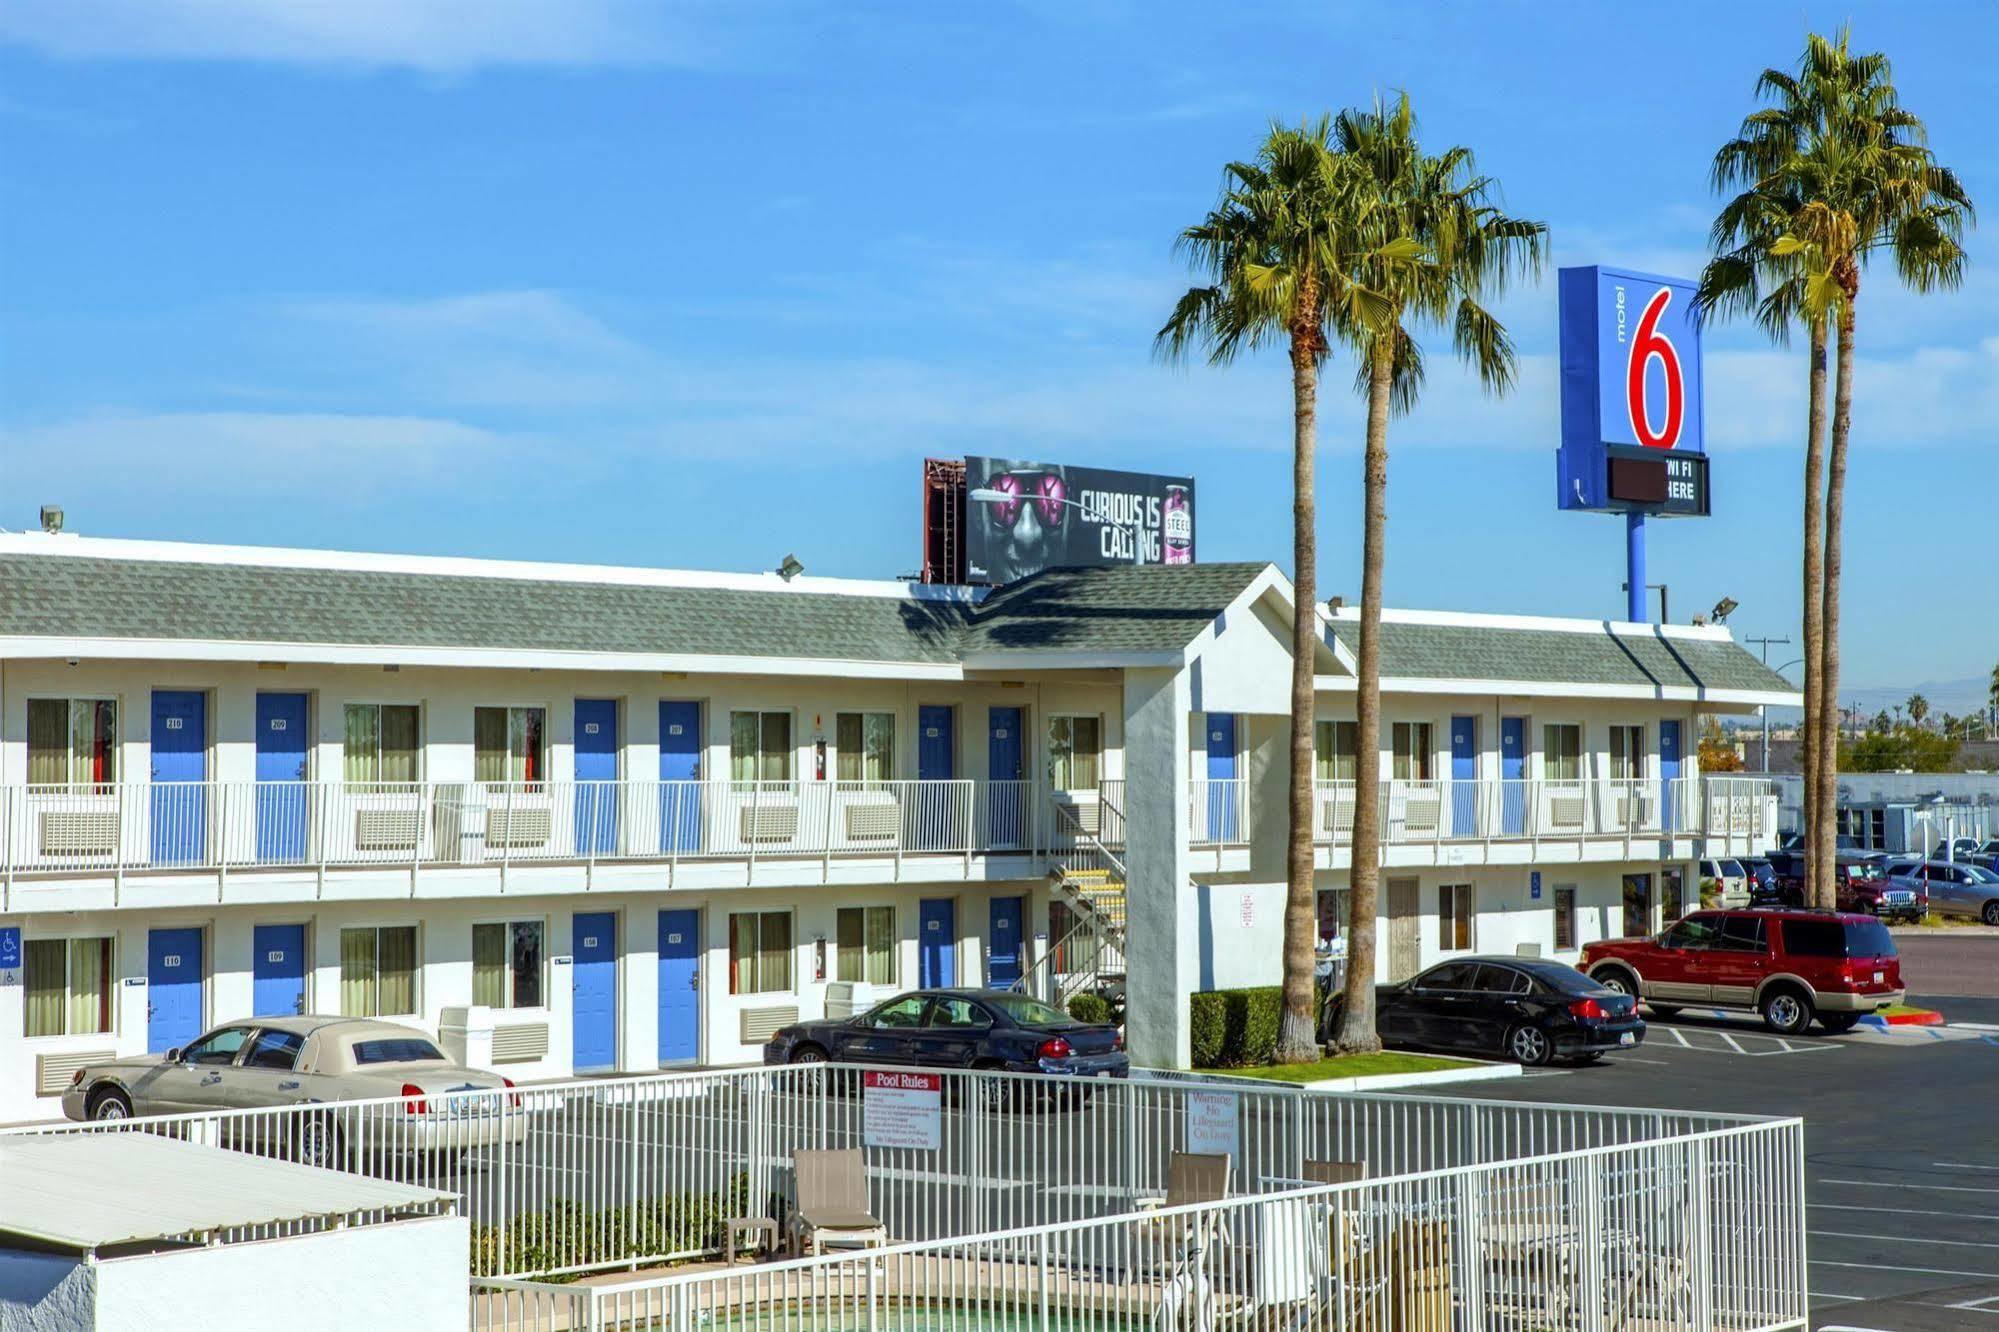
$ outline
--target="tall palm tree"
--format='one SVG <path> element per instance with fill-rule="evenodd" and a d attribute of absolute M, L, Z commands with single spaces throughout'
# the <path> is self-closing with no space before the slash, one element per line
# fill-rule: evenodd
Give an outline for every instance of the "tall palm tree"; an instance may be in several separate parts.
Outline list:
<path fill-rule="evenodd" d="M 1380 849 L 1380 624 L 1386 522 L 1387 432 L 1390 415 L 1413 407 L 1423 382 L 1423 355 L 1411 328 L 1425 324 L 1448 327 L 1454 349 L 1489 392 L 1503 393 L 1515 382 L 1516 358 L 1510 336 L 1481 300 L 1502 290 L 1511 273 L 1537 273 L 1544 255 L 1546 225 L 1508 216 L 1488 201 L 1498 192 L 1490 178 L 1477 175 L 1469 149 L 1453 146 L 1434 156 L 1422 152 L 1409 99 L 1342 112 L 1335 130 L 1339 153 L 1360 170 L 1361 187 L 1353 197 L 1353 227 L 1367 240 L 1349 251 L 1356 263 L 1349 281 L 1368 298 L 1347 303 L 1334 328 L 1357 359 L 1356 387 L 1367 401 L 1364 465 L 1363 564 L 1357 658 L 1355 810 L 1351 843 L 1347 977 L 1335 1047 L 1346 1052 L 1379 1049 L 1373 1002 Z M 1395 262 L 1396 247 L 1414 247 L 1427 257 L 1423 263 Z"/>
<path fill-rule="evenodd" d="M 1965 260 L 1960 237 L 1974 211 L 1961 183 L 1928 149 L 1923 123 L 1900 105 L 1885 54 L 1853 54 L 1848 29 L 1831 38 L 1810 33 L 1796 74 L 1766 69 L 1757 86 L 1774 104 L 1746 117 L 1740 135 L 1717 155 L 1716 180 L 1746 182 L 1753 192 L 1790 203 L 1788 225 L 1767 244 L 1769 259 L 1830 287 L 1823 295 L 1838 335 L 1829 449 L 1826 460 L 1822 581 L 1815 589 L 1807 572 L 1806 602 L 1808 675 L 1813 601 L 1818 601 L 1818 689 L 1807 700 L 1807 724 L 1816 728 L 1808 747 L 1808 852 L 1814 901 L 1831 906 L 1837 759 L 1835 735 L 1844 484 L 1850 438 L 1857 298 L 1865 265 L 1884 251 L 1905 283 L 1919 292 L 1959 285 Z M 1808 513 L 1807 564 L 1813 537 Z"/>
<path fill-rule="evenodd" d="M 1917 692 L 1911 694 L 1906 703 L 1906 707 L 1912 724 L 1919 728 L 1925 725 L 1930 709 L 1928 701 L 1923 694 Z"/>
<path fill-rule="evenodd" d="M 1211 364 L 1227 365 L 1246 352 L 1281 342 L 1289 354 L 1293 395 L 1294 583 L 1287 887 L 1283 956 L 1284 1001 L 1277 1051 L 1279 1061 L 1304 1062 L 1318 1058 L 1313 992 L 1317 916 L 1312 831 L 1315 657 L 1321 639 L 1316 602 L 1315 468 L 1318 379 L 1335 324 L 1355 319 L 1354 308 L 1374 301 L 1351 277 L 1364 264 L 1355 247 L 1369 242 L 1369 198 L 1357 191 L 1358 173 L 1333 150 L 1330 120 L 1324 118 L 1292 128 L 1273 124 L 1253 161 L 1228 163 L 1217 208 L 1180 235 L 1177 248 L 1210 282 L 1187 290 L 1156 337 L 1155 350 L 1174 362 L 1200 347 Z M 1381 244 L 1370 260 L 1387 272 L 1420 261 L 1415 246 Z"/>

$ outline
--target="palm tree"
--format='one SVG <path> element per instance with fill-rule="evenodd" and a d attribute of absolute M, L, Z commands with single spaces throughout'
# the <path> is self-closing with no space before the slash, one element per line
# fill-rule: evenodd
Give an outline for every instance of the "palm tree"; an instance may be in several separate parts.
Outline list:
<path fill-rule="evenodd" d="M 1926 697 L 1919 692 L 1911 693 L 1906 703 L 1906 709 L 1912 724 L 1919 728 L 1923 726 L 1929 713 L 1929 705 Z"/>
<path fill-rule="evenodd" d="M 1380 850 L 1379 632 L 1384 558 L 1388 419 L 1414 405 L 1423 381 L 1423 357 L 1411 324 L 1448 326 L 1454 348 L 1491 393 L 1505 392 L 1515 380 L 1516 360 L 1510 336 L 1479 300 L 1502 289 L 1510 273 L 1537 273 L 1544 253 L 1546 225 L 1507 216 L 1487 201 L 1497 193 L 1493 181 L 1476 173 L 1470 150 L 1457 146 L 1431 157 L 1420 148 L 1407 95 L 1340 115 L 1335 133 L 1341 155 L 1360 167 L 1362 187 L 1354 198 L 1353 228 L 1368 241 L 1353 248 L 1352 288 L 1364 297 L 1343 305 L 1335 329 L 1359 361 L 1355 384 L 1368 401 L 1364 463 L 1363 568 L 1358 642 L 1355 809 L 1350 857 L 1349 944 L 1344 1001 L 1334 1043 L 1343 1052 L 1379 1049 L 1374 1013 L 1375 945 Z M 1413 264 L 1394 258 L 1413 246 L 1426 260 Z"/>
<path fill-rule="evenodd" d="M 1740 134 L 1716 156 L 1717 181 L 1745 183 L 1763 201 L 1780 201 L 1785 225 L 1756 231 L 1770 262 L 1805 286 L 1808 306 L 1823 303 L 1838 331 L 1829 450 L 1826 459 L 1822 578 L 1816 589 L 1810 582 L 1811 502 L 1807 500 L 1806 634 L 1809 683 L 1814 601 L 1818 600 L 1818 688 L 1807 699 L 1808 744 L 1810 853 L 1814 901 L 1831 905 L 1837 753 L 1828 739 L 1835 731 L 1844 483 L 1850 437 L 1857 299 L 1862 271 L 1872 258 L 1885 251 L 1905 283 L 1919 291 L 1958 286 L 1963 270 L 1962 230 L 1974 211 L 1961 183 L 1928 149 L 1923 123 L 1900 105 L 1884 54 L 1852 54 L 1848 29 L 1831 38 L 1810 34 L 1796 74 L 1766 69 L 1757 87 L 1775 103 L 1746 117 Z M 1822 351 L 1813 372 L 1823 376 Z M 1815 405 L 1823 412 L 1822 387 Z"/>
<path fill-rule="evenodd" d="M 1368 266 L 1355 249 L 1385 229 L 1371 226 L 1372 200 L 1356 189 L 1358 171 L 1334 151 L 1328 118 L 1290 128 L 1273 124 L 1253 161 L 1227 164 L 1219 204 L 1203 220 L 1181 233 L 1177 247 L 1210 282 L 1187 290 L 1156 337 L 1155 348 L 1166 360 L 1180 360 L 1198 345 L 1212 364 L 1227 365 L 1244 353 L 1281 341 L 1289 355 L 1293 391 L 1294 585 L 1287 894 L 1283 956 L 1284 1004 L 1276 1056 L 1280 1062 L 1305 1062 L 1318 1058 L 1313 992 L 1317 913 L 1312 832 L 1314 672 L 1321 637 L 1316 602 L 1316 416 L 1319 369 L 1330 350 L 1334 326 L 1356 318 L 1351 307 L 1372 303 L 1350 275 Z M 1384 245 L 1367 259 L 1388 272 L 1421 259 L 1414 245 Z"/>

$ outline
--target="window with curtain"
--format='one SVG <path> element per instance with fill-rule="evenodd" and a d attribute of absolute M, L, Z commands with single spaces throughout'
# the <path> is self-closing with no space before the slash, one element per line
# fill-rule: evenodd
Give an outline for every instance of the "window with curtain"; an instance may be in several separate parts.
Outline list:
<path fill-rule="evenodd" d="M 784 711 L 739 711 L 731 713 L 731 780 L 739 782 L 782 782 L 791 780 L 793 759 L 791 713 Z"/>
<path fill-rule="evenodd" d="M 1446 884 L 1439 887 L 1439 948 L 1446 951 L 1463 951 L 1473 948 L 1473 886 L 1469 884 Z"/>
<path fill-rule="evenodd" d="M 81 788 L 108 785 L 117 781 L 117 754 L 116 703 L 111 700 L 85 699 L 30 699 L 27 704 L 27 780 L 30 785 Z"/>
<path fill-rule="evenodd" d="M 854 713 L 844 712 L 836 715 L 836 779 L 842 782 L 885 782 L 893 779 L 894 714 L 884 712 Z"/>
<path fill-rule="evenodd" d="M 482 707 L 474 709 L 475 780 L 484 783 L 538 783 L 546 780 L 545 709 L 537 707 Z"/>
<path fill-rule="evenodd" d="M 90 937 L 69 939 L 30 939 L 23 946 L 24 1034 L 28 1037 L 104 1033 L 111 1031 L 112 939 Z"/>
<path fill-rule="evenodd" d="M 1392 728 L 1393 763 L 1392 776 L 1395 780 L 1412 781 L 1426 781 L 1432 779 L 1432 725 L 1426 722 L 1395 722 Z"/>
<path fill-rule="evenodd" d="M 1357 776 L 1357 723 L 1352 721 L 1320 721 L 1315 726 L 1316 777 L 1323 781 L 1354 781 Z"/>
<path fill-rule="evenodd" d="M 1610 727 L 1609 738 L 1610 777 L 1615 780 L 1636 781 L 1645 776 L 1645 728 L 1641 725 L 1615 725 Z"/>
<path fill-rule="evenodd" d="M 792 990 L 791 915 L 787 911 L 736 913 L 730 914 L 730 994 L 787 993 Z"/>
<path fill-rule="evenodd" d="M 1542 771 L 1544 779 L 1551 781 L 1579 781 L 1582 776 L 1582 751 L 1581 728 L 1578 724 L 1551 723 L 1544 726 L 1542 754 Z"/>
<path fill-rule="evenodd" d="M 473 1003 L 494 1008 L 539 1007 L 543 1001 L 543 922 L 534 920 L 497 923 L 481 923 L 473 925 Z"/>
<path fill-rule="evenodd" d="M 836 918 L 837 981 L 891 986 L 896 983 L 895 915 L 893 906 L 840 908 Z"/>
<path fill-rule="evenodd" d="M 349 784 L 414 783 L 420 780 L 418 747 L 419 711 L 417 705 L 349 704 L 344 707 L 344 778 Z"/>
<path fill-rule="evenodd" d="M 340 990 L 342 1015 L 357 1017 L 414 1016 L 417 1010 L 417 929 L 413 926 L 343 928 L 340 934 L 341 981 Z"/>
<path fill-rule="evenodd" d="M 1050 718 L 1049 761 L 1051 785 L 1058 790 L 1093 790 L 1099 785 L 1101 768 L 1101 720 L 1094 716 L 1054 716 Z"/>

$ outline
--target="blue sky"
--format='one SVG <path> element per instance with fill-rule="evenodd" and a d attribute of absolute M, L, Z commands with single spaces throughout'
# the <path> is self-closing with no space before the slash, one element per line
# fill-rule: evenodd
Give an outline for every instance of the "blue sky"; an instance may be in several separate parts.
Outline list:
<path fill-rule="evenodd" d="M 1158 366 L 1149 339 L 1187 280 L 1170 242 L 1213 202 L 1222 162 L 1251 152 L 1265 124 L 1409 90 L 1429 144 L 1468 143 L 1513 211 L 1551 224 L 1555 263 L 1605 262 L 1689 274 L 1703 258 L 1711 152 L 1750 107 L 1757 69 L 1794 60 L 1806 28 L 1854 18 L 1857 44 L 1890 52 L 1904 96 L 1978 200 L 1999 209 L 1988 60 L 1999 22 L 1989 4 L 1589 5 L 729 4 L 404 0 L 13 0 L 0 10 L 0 524 L 24 527 L 50 498 L 86 533 L 751 569 L 796 551 L 814 573 L 889 576 L 917 566 L 919 459 L 983 452 L 1196 475 L 1202 557 L 1289 560 L 1288 390 L 1279 356 L 1222 370 Z M 1963 292 L 1915 300 L 1882 271 L 1865 288 L 1847 540 L 1845 678 L 1859 686 L 1982 676 L 1995 658 L 1992 510 L 1999 417 L 1999 232 L 1986 231 Z M 1621 614 L 1622 532 L 1616 519 L 1556 513 L 1553 267 L 1500 302 L 1525 354 L 1519 391 L 1492 402 L 1439 354 L 1423 404 L 1391 434 L 1389 603 L 1557 614 Z M 1802 356 L 1733 326 L 1708 341 L 1714 518 L 1652 525 L 1652 577 L 1668 580 L 1676 619 L 1733 595 L 1738 632 L 1797 635 Z M 1360 408 L 1336 362 L 1322 418 L 1321 589 L 1358 593 Z"/>

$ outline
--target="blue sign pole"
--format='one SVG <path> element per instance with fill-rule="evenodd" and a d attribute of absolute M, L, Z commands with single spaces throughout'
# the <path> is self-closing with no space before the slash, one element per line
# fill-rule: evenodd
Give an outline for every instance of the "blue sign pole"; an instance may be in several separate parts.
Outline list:
<path fill-rule="evenodd" d="M 1628 511 L 1626 515 L 1627 537 L 1627 619 L 1633 623 L 1648 623 L 1645 548 L 1644 514 L 1639 511 Z"/>

